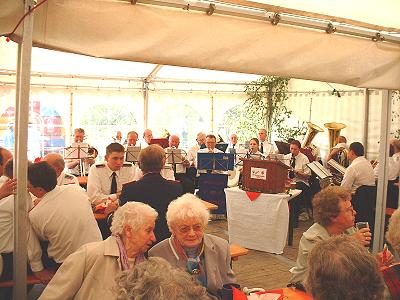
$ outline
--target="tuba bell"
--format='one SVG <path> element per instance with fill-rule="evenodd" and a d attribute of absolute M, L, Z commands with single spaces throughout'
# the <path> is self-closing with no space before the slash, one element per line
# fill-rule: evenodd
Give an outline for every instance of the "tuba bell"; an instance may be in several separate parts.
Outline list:
<path fill-rule="evenodd" d="M 323 132 L 324 130 L 318 126 L 310 122 L 307 122 L 308 128 L 305 138 L 302 144 L 302 148 L 305 148 L 310 147 L 312 141 L 318 132 Z"/>
<path fill-rule="evenodd" d="M 328 157 L 334 158 L 328 161 L 328 165 L 331 166 L 331 171 L 333 175 L 333 182 L 339 186 L 343 178 L 344 170 L 338 170 L 337 165 L 341 166 L 345 168 L 349 165 L 348 153 L 346 148 L 340 148 L 339 152 L 332 156 L 331 151 L 338 143 L 339 138 L 341 129 L 345 128 L 347 126 L 342 123 L 331 122 L 323 124 L 328 129 L 329 135 L 329 151 L 330 153 Z M 336 161 L 338 164 L 334 164 Z"/>
<path fill-rule="evenodd" d="M 329 149 L 332 149 L 338 142 L 338 141 L 340 134 L 340 130 L 348 126 L 342 123 L 331 122 L 329 123 L 325 123 L 324 126 L 328 129 L 329 135 Z"/>

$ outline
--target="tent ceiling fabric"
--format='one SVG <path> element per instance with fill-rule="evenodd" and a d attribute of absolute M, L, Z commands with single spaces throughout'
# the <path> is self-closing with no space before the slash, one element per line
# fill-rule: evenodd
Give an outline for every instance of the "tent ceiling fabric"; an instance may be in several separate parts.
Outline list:
<path fill-rule="evenodd" d="M 33 41 L 36 46 L 97 57 L 178 66 L 256 74 L 262 74 L 339 83 L 359 87 L 390 89 L 400 89 L 400 45 L 335 34 L 330 35 L 318 31 L 279 24 L 275 27 L 268 22 L 218 15 L 207 16 L 203 13 L 177 9 L 115 1 L 72 0 L 54 1 L 46 3 L 37 9 L 35 13 Z M 23 14 L 21 1 L 8 1 L 0 5 L 0 34 L 9 33 Z M 12 38 L 17 41 L 21 32 L 20 27 Z"/>

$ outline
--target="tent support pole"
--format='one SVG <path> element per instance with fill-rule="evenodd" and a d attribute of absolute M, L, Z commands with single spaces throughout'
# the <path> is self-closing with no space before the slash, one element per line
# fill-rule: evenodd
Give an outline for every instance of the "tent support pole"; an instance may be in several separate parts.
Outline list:
<path fill-rule="evenodd" d="M 382 91 L 381 120 L 380 147 L 379 148 L 379 168 L 378 179 L 377 194 L 375 218 L 375 233 L 373 247 L 373 252 L 376 253 L 383 248 L 384 232 L 385 228 L 384 224 L 385 220 L 386 202 L 387 191 L 388 171 L 386 167 L 388 164 L 389 145 L 388 143 L 390 134 L 391 116 L 391 91 L 384 90 Z"/>
<path fill-rule="evenodd" d="M 368 136 L 369 130 L 368 126 L 369 122 L 369 104 L 370 102 L 369 91 L 367 87 L 365 90 L 364 88 L 364 122 L 363 126 L 364 130 L 363 135 L 363 144 L 365 148 L 365 154 L 367 158 L 368 146 Z"/>
<path fill-rule="evenodd" d="M 28 230 L 27 217 L 27 204 L 30 199 L 27 199 L 27 151 L 29 108 L 30 78 L 32 46 L 33 18 L 33 14 L 28 14 L 24 20 L 23 25 L 22 43 L 18 45 L 18 67 L 15 122 L 18 133 L 15 143 L 14 175 L 18 181 L 16 199 L 14 207 L 14 241 L 13 272 L 15 285 L 13 291 L 14 299 L 27 299 L 27 293 L 26 281 L 27 275 L 27 236 Z M 25 1 L 25 6 L 24 10 L 26 14 L 33 6 L 34 1 Z"/>
<path fill-rule="evenodd" d="M 211 132 L 214 132 L 214 98 L 212 94 L 210 97 L 211 111 L 210 122 L 211 124 L 210 123 Z"/>
<path fill-rule="evenodd" d="M 145 81 L 143 83 L 143 95 L 144 99 L 143 106 L 143 110 L 144 116 L 143 121 L 144 129 L 148 128 L 148 108 L 149 90 L 149 83 Z"/>

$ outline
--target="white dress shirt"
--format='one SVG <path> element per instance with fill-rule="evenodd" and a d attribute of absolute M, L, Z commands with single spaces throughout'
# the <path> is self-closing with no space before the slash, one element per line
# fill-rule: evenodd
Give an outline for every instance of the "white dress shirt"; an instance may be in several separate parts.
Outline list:
<path fill-rule="evenodd" d="M 374 172 L 371 164 L 364 156 L 360 156 L 355 158 L 345 172 L 341 184 L 341 186 L 347 189 L 353 193 L 357 190 L 357 188 L 363 185 L 371 186 L 375 186 Z"/>
<path fill-rule="evenodd" d="M 14 201 L 15 203 L 14 195 L 11 195 L 0 200 L 0 253 L 12 253 L 14 250 Z M 28 218 L 28 214 L 26 214 L 27 218 L 27 245 L 28 257 L 29 261 L 32 271 L 36 272 L 43 270 L 43 267 L 41 259 L 42 251 L 37 237 L 35 233 L 32 228 L 31 224 Z M 32 203 L 31 199 L 29 195 L 27 195 L 27 212 L 31 207 Z"/>
<path fill-rule="evenodd" d="M 388 180 L 394 180 L 399 176 L 400 170 L 400 153 L 396 153 L 391 157 L 389 157 L 387 167 L 388 165 Z M 378 162 L 374 169 L 374 174 L 376 180 L 378 178 L 379 168 L 379 164 Z"/>
<path fill-rule="evenodd" d="M 308 175 L 311 175 L 311 171 L 307 166 L 306 164 L 308 164 L 309 160 L 307 156 L 300 152 L 299 152 L 297 156 L 295 156 L 295 165 L 294 170 L 296 171 L 300 171 Z M 296 174 L 295 173 L 295 177 L 292 179 L 296 182 L 302 182 L 309 186 L 308 180 L 300 177 Z M 290 153 L 284 156 L 285 162 L 286 165 L 290 166 L 291 162 L 292 154 Z"/>
<path fill-rule="evenodd" d="M 49 242 L 47 251 L 49 257 L 58 263 L 62 263 L 71 253 L 75 252 L 78 248 L 87 243 L 101 241 L 102 237 L 86 194 L 79 186 L 73 185 L 56 186 L 54 189 L 43 196 L 40 202 L 30 211 L 29 216 L 32 226 L 39 238 Z"/>
<path fill-rule="evenodd" d="M 227 148 L 226 153 L 230 153 L 230 150 L 232 149 L 239 150 L 237 149 L 242 149 L 241 145 L 240 147 L 241 143 L 240 145 L 239 140 L 233 147 L 233 144 L 231 142 L 229 143 Z"/>
<path fill-rule="evenodd" d="M 107 162 L 92 165 L 89 171 L 87 186 L 87 191 L 90 201 L 94 205 L 104 203 L 109 199 L 115 200 L 117 197 L 115 193 L 113 194 L 110 193 L 111 189 L 112 175 L 113 171 L 108 167 Z M 120 170 L 115 171 L 116 175 L 117 187 L 117 192 L 121 192 L 123 184 L 130 182 L 136 179 L 135 173 L 137 168 L 130 163 L 124 163 Z"/>
<path fill-rule="evenodd" d="M 276 151 L 276 149 L 273 144 L 269 142 L 266 140 L 263 142 L 260 141 L 260 148 L 258 149 L 261 149 L 261 143 L 263 146 L 263 153 L 266 157 L 267 156 L 270 154 L 274 154 Z"/>
<path fill-rule="evenodd" d="M 196 166 L 195 162 L 197 158 L 197 153 L 201 147 L 197 144 L 188 149 L 187 154 L 188 152 L 187 158 L 191 165 L 193 165 L 192 164 Z"/>
<path fill-rule="evenodd" d="M 79 185 L 79 183 L 78 178 L 71 174 L 68 174 L 63 171 L 57 179 L 57 184 L 58 186 L 71 184 L 75 184 Z"/>

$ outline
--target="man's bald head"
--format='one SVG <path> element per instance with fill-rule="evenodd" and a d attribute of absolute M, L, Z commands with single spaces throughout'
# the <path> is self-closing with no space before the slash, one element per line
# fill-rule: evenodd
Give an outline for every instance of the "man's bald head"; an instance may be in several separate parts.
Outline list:
<path fill-rule="evenodd" d="M 45 161 L 51 166 L 55 169 L 57 177 L 61 174 L 65 167 L 65 163 L 63 158 L 60 154 L 56 153 L 48 153 L 43 159 L 43 161 Z"/>
<path fill-rule="evenodd" d="M 172 147 L 179 148 L 180 140 L 179 136 L 175 135 L 171 135 L 169 138 L 169 147 Z"/>
<path fill-rule="evenodd" d="M 10 160 L 12 157 L 12 153 L 8 150 L 4 148 L 0 147 L 0 176 L 2 176 L 3 175 L 4 167 L 8 160 Z"/>
<path fill-rule="evenodd" d="M 152 130 L 148 129 L 145 129 L 143 133 L 143 137 L 144 139 L 147 144 L 150 144 L 151 139 L 153 139 L 153 137 Z"/>
<path fill-rule="evenodd" d="M 203 132 L 199 132 L 197 135 L 197 136 L 196 140 L 199 146 L 205 144 L 206 138 L 206 134 Z"/>

